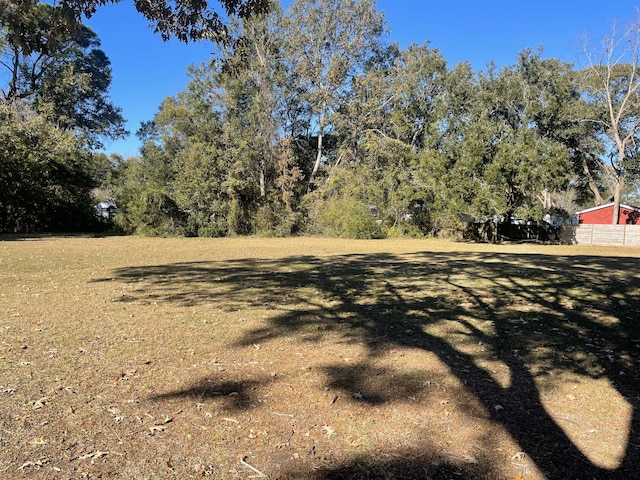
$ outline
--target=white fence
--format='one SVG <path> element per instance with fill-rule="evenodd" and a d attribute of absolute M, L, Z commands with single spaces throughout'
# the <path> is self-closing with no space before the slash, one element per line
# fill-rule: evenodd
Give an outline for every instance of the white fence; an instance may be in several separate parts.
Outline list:
<path fill-rule="evenodd" d="M 563 226 L 560 233 L 561 241 L 564 243 L 586 245 L 640 247 L 640 225 L 573 225 Z"/>

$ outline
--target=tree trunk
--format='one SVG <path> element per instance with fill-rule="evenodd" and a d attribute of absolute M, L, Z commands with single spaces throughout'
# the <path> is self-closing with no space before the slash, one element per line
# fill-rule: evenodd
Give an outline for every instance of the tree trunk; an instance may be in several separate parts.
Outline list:
<path fill-rule="evenodd" d="M 317 149 L 317 153 L 315 162 L 312 171 L 310 175 L 308 191 L 311 191 L 314 181 L 315 177 L 320 166 L 323 152 L 323 139 L 324 117 L 324 110 L 320 117 L 318 132 Z"/>
<path fill-rule="evenodd" d="M 618 156 L 616 164 L 612 162 L 614 176 L 613 203 L 612 224 L 616 226 L 619 222 L 620 202 L 624 183 L 623 168 L 625 157 L 625 152 L 626 142 L 620 139 L 619 135 L 619 131 L 617 128 L 614 132 L 614 136 L 618 150 Z"/>
<path fill-rule="evenodd" d="M 259 181 L 260 195 L 263 200 L 266 196 L 265 173 L 266 168 L 264 155 L 263 155 L 260 161 Z"/>
<path fill-rule="evenodd" d="M 586 160 L 587 159 L 583 158 L 582 163 L 583 173 L 587 179 L 588 183 L 590 189 L 594 195 L 594 202 L 595 206 L 601 206 L 604 202 L 596 182 L 594 180 Z"/>
<path fill-rule="evenodd" d="M 323 150 L 322 151 L 323 145 L 323 137 L 322 130 L 321 128 L 318 134 L 317 147 L 317 154 L 313 169 L 311 175 L 311 179 L 313 179 L 317 173 L 318 170 L 321 162 Z"/>
<path fill-rule="evenodd" d="M 614 187 L 613 202 L 613 209 L 611 225 L 617 225 L 619 222 L 620 203 L 623 186 L 623 178 L 618 177 Z"/>

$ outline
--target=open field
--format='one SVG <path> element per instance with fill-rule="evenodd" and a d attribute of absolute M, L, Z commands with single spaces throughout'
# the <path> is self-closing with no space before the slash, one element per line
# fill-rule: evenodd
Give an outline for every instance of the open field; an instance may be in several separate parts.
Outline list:
<path fill-rule="evenodd" d="M 425 240 L 354 241 L 310 238 L 280 239 L 189 239 L 0 237 L 0 478 L 95 479 L 279 478 L 284 479 L 640 479 L 640 250 L 530 245 L 476 245 Z"/>

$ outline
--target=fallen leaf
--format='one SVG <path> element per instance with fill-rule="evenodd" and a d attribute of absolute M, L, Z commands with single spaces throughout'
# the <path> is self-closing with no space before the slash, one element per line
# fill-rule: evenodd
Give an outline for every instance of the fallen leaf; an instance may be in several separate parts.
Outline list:
<path fill-rule="evenodd" d="M 251 428 L 248 437 L 249 438 L 251 439 L 256 438 L 263 435 L 266 435 L 266 432 L 263 431 L 258 429 Z"/>
<path fill-rule="evenodd" d="M 526 453 L 524 452 L 519 452 L 517 453 L 511 457 L 512 462 L 513 461 L 518 460 L 522 460 L 526 457 Z"/>
<path fill-rule="evenodd" d="M 49 461 L 43 458 L 35 462 L 25 462 L 20 468 L 19 466 L 19 470 L 22 470 L 29 467 L 41 467 L 46 463 Z"/>
<path fill-rule="evenodd" d="M 163 425 L 156 425 L 149 428 L 150 432 L 151 437 L 152 436 L 157 432 L 162 432 L 166 430 L 166 427 Z"/>
<path fill-rule="evenodd" d="M 41 436 L 37 438 L 30 441 L 32 442 L 29 442 L 33 445 L 43 445 L 47 444 L 47 441 Z"/>
<path fill-rule="evenodd" d="M 320 429 L 327 435 L 327 437 L 331 438 L 331 436 L 335 434 L 335 431 L 331 426 L 325 425 Z"/>
<path fill-rule="evenodd" d="M 47 399 L 47 397 L 42 397 L 42 398 L 36 401 L 34 401 L 30 402 L 31 405 L 33 409 L 38 409 L 43 408 L 46 403 Z"/>
<path fill-rule="evenodd" d="M 77 457 L 74 459 L 70 459 L 73 460 L 83 460 L 91 458 L 92 459 L 99 458 L 105 456 L 110 452 L 106 451 L 95 451 Z"/>

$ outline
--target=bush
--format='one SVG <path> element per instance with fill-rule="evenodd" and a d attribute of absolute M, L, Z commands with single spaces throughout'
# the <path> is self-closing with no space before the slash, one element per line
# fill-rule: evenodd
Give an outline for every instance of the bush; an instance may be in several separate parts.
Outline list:
<path fill-rule="evenodd" d="M 72 132 L 64 131 L 24 105 L 11 108 L 6 105 L 0 105 L 0 232 L 25 233 L 80 231 L 89 229 L 93 224 L 93 216 L 90 191 L 95 184 L 91 176 L 90 159 L 83 146 Z"/>
<path fill-rule="evenodd" d="M 284 206 L 271 203 L 266 203 L 257 210 L 255 217 L 255 227 L 258 234 L 267 237 L 287 237 L 296 234 L 300 228 L 300 215 L 288 209 Z"/>
<path fill-rule="evenodd" d="M 405 237 L 414 238 L 423 238 L 424 234 L 417 226 L 409 223 L 403 222 L 405 223 L 394 225 L 388 229 L 386 233 L 386 237 L 391 238 Z"/>
<path fill-rule="evenodd" d="M 129 202 L 123 202 L 119 211 L 114 220 L 117 227 L 128 233 L 133 233 L 144 236 L 178 236 L 184 233 L 182 226 L 183 215 L 171 197 L 160 189 L 150 188 L 141 192 L 138 197 Z"/>
<path fill-rule="evenodd" d="M 369 210 L 368 206 L 361 202 L 350 198 L 340 198 L 338 199 L 331 199 L 324 202 L 319 209 L 316 221 L 318 225 L 320 232 L 325 235 L 343 238 L 366 239 L 384 238 L 381 229 L 376 219 Z"/>

